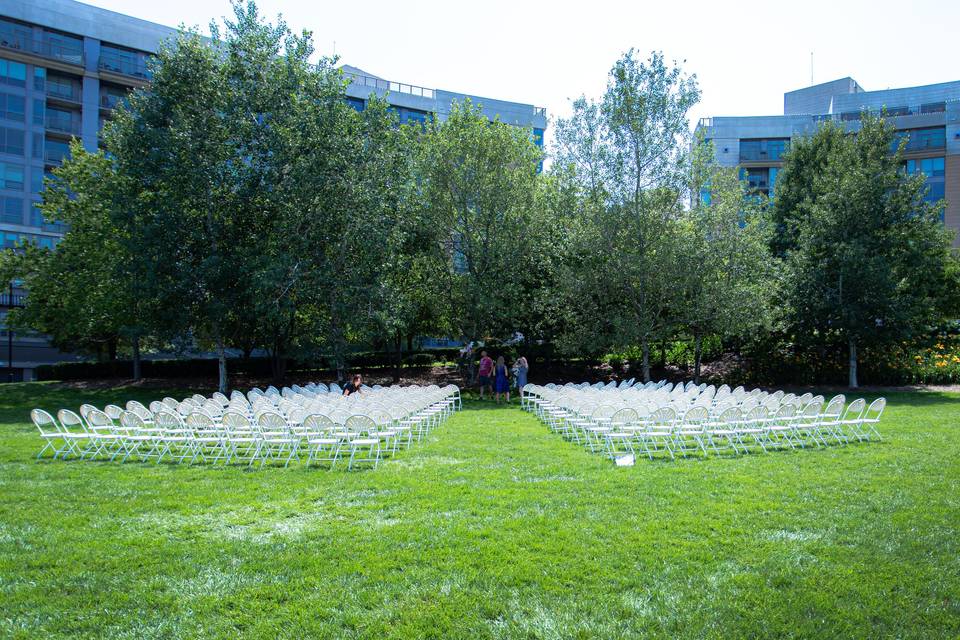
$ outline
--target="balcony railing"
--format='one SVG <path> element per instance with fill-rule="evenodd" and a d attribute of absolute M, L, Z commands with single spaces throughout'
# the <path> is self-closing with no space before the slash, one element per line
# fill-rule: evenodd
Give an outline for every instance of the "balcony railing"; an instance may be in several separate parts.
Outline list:
<path fill-rule="evenodd" d="M 539 116 L 546 117 L 546 108 L 544 107 L 534 107 L 534 114 L 535 116 Z"/>
<path fill-rule="evenodd" d="M 26 295 L 18 292 L 11 295 L 8 291 L 7 293 L 0 293 L 0 307 L 4 307 L 8 308 L 13 307 L 23 307 L 25 302 Z"/>
<path fill-rule="evenodd" d="M 79 104 L 81 100 L 79 93 L 72 86 L 68 88 L 61 85 L 55 84 L 47 81 L 46 96 L 73 103 Z"/>
<path fill-rule="evenodd" d="M 61 150 L 46 148 L 44 150 L 44 161 L 49 164 L 60 165 L 65 158 L 69 158 L 69 150 Z"/>
<path fill-rule="evenodd" d="M 100 98 L 100 107 L 107 109 L 114 109 L 120 104 L 125 102 L 126 98 L 125 97 L 111 94 L 102 94 Z"/>
<path fill-rule="evenodd" d="M 83 48 L 42 40 L 27 39 L 20 34 L 8 32 L 0 32 L 0 47 L 32 54 L 51 59 L 59 60 L 74 65 L 83 66 L 84 62 Z"/>
<path fill-rule="evenodd" d="M 137 78 L 144 80 L 151 80 L 151 74 L 148 68 L 145 60 L 136 59 L 132 59 L 128 57 L 114 55 L 107 53 L 101 53 L 98 63 L 99 70 Z"/>
<path fill-rule="evenodd" d="M 46 117 L 46 121 L 45 125 L 48 130 L 73 135 L 80 135 L 81 126 L 79 121 L 72 118 L 61 116 L 48 115 Z"/>
<path fill-rule="evenodd" d="M 403 93 L 415 96 L 431 99 L 435 98 L 435 90 L 408 84 L 400 83 L 358 74 L 348 73 L 344 73 L 344 76 L 349 79 L 352 84 L 363 87 L 369 87 L 385 91 L 396 93 Z"/>

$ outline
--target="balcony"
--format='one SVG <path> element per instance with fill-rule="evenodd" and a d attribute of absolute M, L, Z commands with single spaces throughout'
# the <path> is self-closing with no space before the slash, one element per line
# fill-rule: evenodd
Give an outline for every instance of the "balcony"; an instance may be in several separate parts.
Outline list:
<path fill-rule="evenodd" d="M 0 32 L 0 48 L 17 51 L 67 63 L 72 65 L 83 66 L 84 62 L 83 48 L 42 40 L 36 40 L 26 37 L 21 33 Z"/>
<path fill-rule="evenodd" d="M 102 94 L 100 97 L 100 108 L 108 110 L 112 110 L 122 103 L 126 104 L 126 97 L 113 94 Z"/>
<path fill-rule="evenodd" d="M 45 124 L 47 131 L 74 136 L 79 136 L 81 131 L 81 124 L 79 120 L 69 117 L 47 114 Z"/>
<path fill-rule="evenodd" d="M 46 146 L 43 155 L 46 165 L 54 165 L 58 166 L 61 165 L 64 159 L 69 159 L 70 155 L 68 148 L 59 148 Z"/>
<path fill-rule="evenodd" d="M 68 86 L 47 82 L 46 97 L 73 104 L 81 104 L 81 99 L 79 89 L 72 86 Z"/>
<path fill-rule="evenodd" d="M 101 53 L 98 63 L 98 67 L 101 71 L 130 77 L 145 81 L 151 80 L 151 74 L 144 59 L 138 59 L 127 56 L 114 55 L 109 53 Z"/>
<path fill-rule="evenodd" d="M 435 98 L 435 93 L 433 89 L 426 88 L 408 84 L 400 83 L 358 74 L 349 73 L 345 72 L 343 75 L 349 80 L 351 84 L 362 87 L 369 87 L 380 90 L 387 91 L 394 93 L 404 93 L 410 95 L 431 99 Z"/>

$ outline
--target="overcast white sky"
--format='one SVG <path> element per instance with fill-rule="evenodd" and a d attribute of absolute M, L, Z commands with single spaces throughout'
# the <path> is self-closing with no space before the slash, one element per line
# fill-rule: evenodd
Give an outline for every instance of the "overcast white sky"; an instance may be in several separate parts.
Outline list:
<path fill-rule="evenodd" d="M 811 84 L 811 50 L 815 83 L 852 75 L 866 90 L 960 80 L 960 0 L 809 0 L 746 2 L 623 1 L 591 0 L 572 3 L 493 0 L 479 3 L 410 0 L 335 2 L 324 0 L 259 0 L 261 12 L 272 19 L 280 12 L 293 30 L 312 29 L 318 53 L 339 53 L 342 61 L 390 80 L 545 106 L 551 118 L 569 114 L 569 100 L 583 94 L 598 96 L 605 86 L 607 72 L 621 53 L 633 46 L 645 55 L 656 48 L 698 77 L 704 95 L 691 120 L 710 115 L 758 115 L 782 113 L 782 93 Z M 230 13 L 229 0 L 88 0 L 95 5 L 167 25 L 199 25 L 205 30 L 210 20 Z"/>

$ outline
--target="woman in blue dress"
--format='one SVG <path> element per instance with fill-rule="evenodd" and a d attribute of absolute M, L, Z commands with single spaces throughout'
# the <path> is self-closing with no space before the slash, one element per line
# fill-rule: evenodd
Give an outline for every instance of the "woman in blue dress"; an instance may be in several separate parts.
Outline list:
<path fill-rule="evenodd" d="M 501 394 L 505 394 L 507 404 L 510 400 L 509 373 L 504 358 L 501 354 L 496 361 L 495 374 L 495 382 L 494 387 L 496 402 L 500 403 Z"/>

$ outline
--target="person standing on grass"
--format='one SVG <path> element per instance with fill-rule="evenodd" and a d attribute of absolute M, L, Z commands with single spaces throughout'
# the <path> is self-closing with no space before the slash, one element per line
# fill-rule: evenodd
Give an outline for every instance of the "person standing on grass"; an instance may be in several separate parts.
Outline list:
<path fill-rule="evenodd" d="M 524 356 L 520 356 L 516 361 L 514 365 L 516 372 L 516 381 L 518 390 L 522 390 L 527 383 L 527 376 L 529 368 L 527 360 Z"/>
<path fill-rule="evenodd" d="M 478 373 L 480 389 L 480 399 L 484 401 L 484 393 L 485 389 L 490 388 L 491 394 L 493 394 L 491 376 L 493 368 L 493 361 L 488 355 L 486 351 L 481 351 L 481 358 Z"/>
<path fill-rule="evenodd" d="M 500 404 L 501 394 L 505 394 L 506 398 L 506 403 L 510 403 L 509 371 L 505 363 L 504 357 L 500 355 L 497 360 L 495 374 L 495 395 L 497 404 Z"/>

